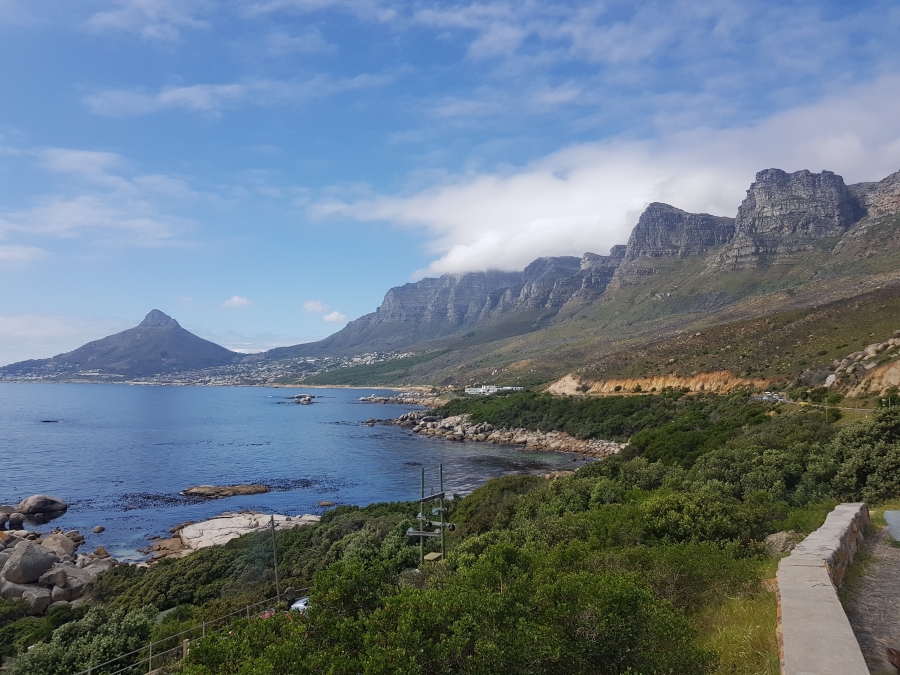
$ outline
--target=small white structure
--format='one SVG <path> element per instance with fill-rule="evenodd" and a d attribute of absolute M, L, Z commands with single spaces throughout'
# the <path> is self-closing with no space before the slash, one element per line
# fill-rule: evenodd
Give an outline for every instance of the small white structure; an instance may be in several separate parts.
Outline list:
<path fill-rule="evenodd" d="M 465 393 L 468 395 L 479 395 L 484 396 L 494 394 L 500 391 L 522 391 L 524 387 L 499 387 L 495 385 L 483 385 L 480 387 L 471 387 L 465 388 Z"/>

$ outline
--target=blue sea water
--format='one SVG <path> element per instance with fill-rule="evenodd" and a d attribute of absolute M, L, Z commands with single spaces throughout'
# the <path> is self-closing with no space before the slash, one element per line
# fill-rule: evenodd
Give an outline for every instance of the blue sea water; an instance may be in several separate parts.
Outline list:
<path fill-rule="evenodd" d="M 366 418 L 393 418 L 415 407 L 361 403 L 358 398 L 385 390 L 224 387 L 136 386 L 105 384 L 0 383 L 0 504 L 14 504 L 32 494 L 50 494 L 70 502 L 67 514 L 37 529 L 79 529 L 86 537 L 88 550 L 101 543 L 117 558 L 137 560 L 150 535 L 167 535 L 168 528 L 187 520 L 201 520 L 225 511 L 247 509 L 291 515 L 323 512 L 317 501 L 364 505 L 372 502 L 417 499 L 420 488 L 420 466 L 426 469 L 426 490 L 437 489 L 439 464 L 443 463 L 446 492 L 465 494 L 492 477 L 514 473 L 539 472 L 572 467 L 570 454 L 524 452 L 513 446 L 453 442 L 421 436 L 395 426 L 362 426 Z M 210 501 L 180 496 L 179 491 L 196 484 L 232 484 L 257 482 L 271 485 L 273 492 Z M 279 404 L 298 392 L 317 395 L 314 405 Z M 96 524 L 107 528 L 101 535 L 91 533 Z"/>

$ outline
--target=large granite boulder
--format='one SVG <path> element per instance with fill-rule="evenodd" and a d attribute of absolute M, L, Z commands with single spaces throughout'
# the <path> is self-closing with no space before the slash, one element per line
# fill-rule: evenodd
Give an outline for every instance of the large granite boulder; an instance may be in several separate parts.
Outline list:
<path fill-rule="evenodd" d="M 54 565 L 54 567 L 50 570 L 42 575 L 38 581 L 39 585 L 49 588 L 55 586 L 64 587 L 67 582 L 67 575 L 64 567 L 60 565 Z"/>
<path fill-rule="evenodd" d="M 51 592 L 49 589 L 37 586 L 28 588 L 23 592 L 22 599 L 28 603 L 29 608 L 28 613 L 34 616 L 42 615 L 53 601 Z"/>
<path fill-rule="evenodd" d="M 29 542 L 21 542 L 14 548 L 12 556 L 8 559 L 0 574 L 8 581 L 21 584 L 37 582 L 44 573 L 50 570 L 54 563 L 60 561 L 56 555 L 42 546 Z"/>
<path fill-rule="evenodd" d="M 19 530 L 23 529 L 27 517 L 23 513 L 15 512 L 8 515 L 9 530 Z"/>
<path fill-rule="evenodd" d="M 17 512 L 27 515 L 48 514 L 61 514 L 67 510 L 68 505 L 64 500 L 47 495 L 34 495 L 23 500 L 17 507 Z"/>
<path fill-rule="evenodd" d="M 7 505 L 3 504 L 5 505 L 0 505 L 0 514 L 7 514 L 7 515 L 11 513 L 16 512 L 17 508 L 13 505 Z"/>
<path fill-rule="evenodd" d="M 7 581 L 0 579 L 0 598 L 9 599 L 17 599 L 22 597 L 24 593 L 29 587 L 28 586 Z"/>
<path fill-rule="evenodd" d="M 55 554 L 60 558 L 67 555 L 73 555 L 77 547 L 74 541 L 70 538 L 63 534 L 53 534 L 44 538 L 41 545 Z"/>

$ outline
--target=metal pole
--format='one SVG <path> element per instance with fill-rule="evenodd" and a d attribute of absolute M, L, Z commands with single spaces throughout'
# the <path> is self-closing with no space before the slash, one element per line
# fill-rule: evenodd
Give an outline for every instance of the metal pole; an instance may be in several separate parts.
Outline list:
<path fill-rule="evenodd" d="M 440 515 L 441 543 L 441 560 L 444 561 L 445 557 L 445 548 L 444 505 L 444 500 L 443 495 L 444 491 L 443 478 L 443 473 L 442 464 L 439 465 L 440 487 L 440 492 L 441 496 L 439 501 Z"/>
<path fill-rule="evenodd" d="M 276 534 L 274 520 L 274 514 L 271 517 L 272 538 L 273 546 L 273 555 L 275 575 L 276 589 L 277 595 L 276 602 L 280 602 L 280 586 L 277 563 Z"/>
<path fill-rule="evenodd" d="M 424 518 L 424 472 L 425 474 L 424 467 L 421 468 L 421 486 L 420 509 L 420 517 Z M 424 538 L 421 534 L 419 537 L 420 541 L 420 564 L 424 564 Z M 419 527 L 421 532 L 424 521 L 420 521 Z"/>
<path fill-rule="evenodd" d="M 153 645 L 152 641 L 149 646 L 149 650 L 148 669 L 148 674 L 152 672 L 152 643 Z"/>

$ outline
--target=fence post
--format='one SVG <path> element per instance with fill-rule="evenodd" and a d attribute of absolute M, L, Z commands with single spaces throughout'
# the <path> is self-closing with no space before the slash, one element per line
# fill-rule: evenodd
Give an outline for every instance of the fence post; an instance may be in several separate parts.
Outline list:
<path fill-rule="evenodd" d="M 250 606 L 249 604 L 246 608 L 246 612 L 248 620 L 250 619 Z"/>
<path fill-rule="evenodd" d="M 152 644 L 152 640 L 149 645 L 148 671 L 148 674 L 152 672 L 152 659 L 153 655 L 152 648 L 153 642 Z"/>
<path fill-rule="evenodd" d="M 205 622 L 206 621 L 202 622 L 202 637 L 206 638 L 205 637 L 206 633 Z"/>
<path fill-rule="evenodd" d="M 184 638 L 182 645 L 183 659 L 187 659 L 189 654 L 190 644 L 190 639 Z"/>

